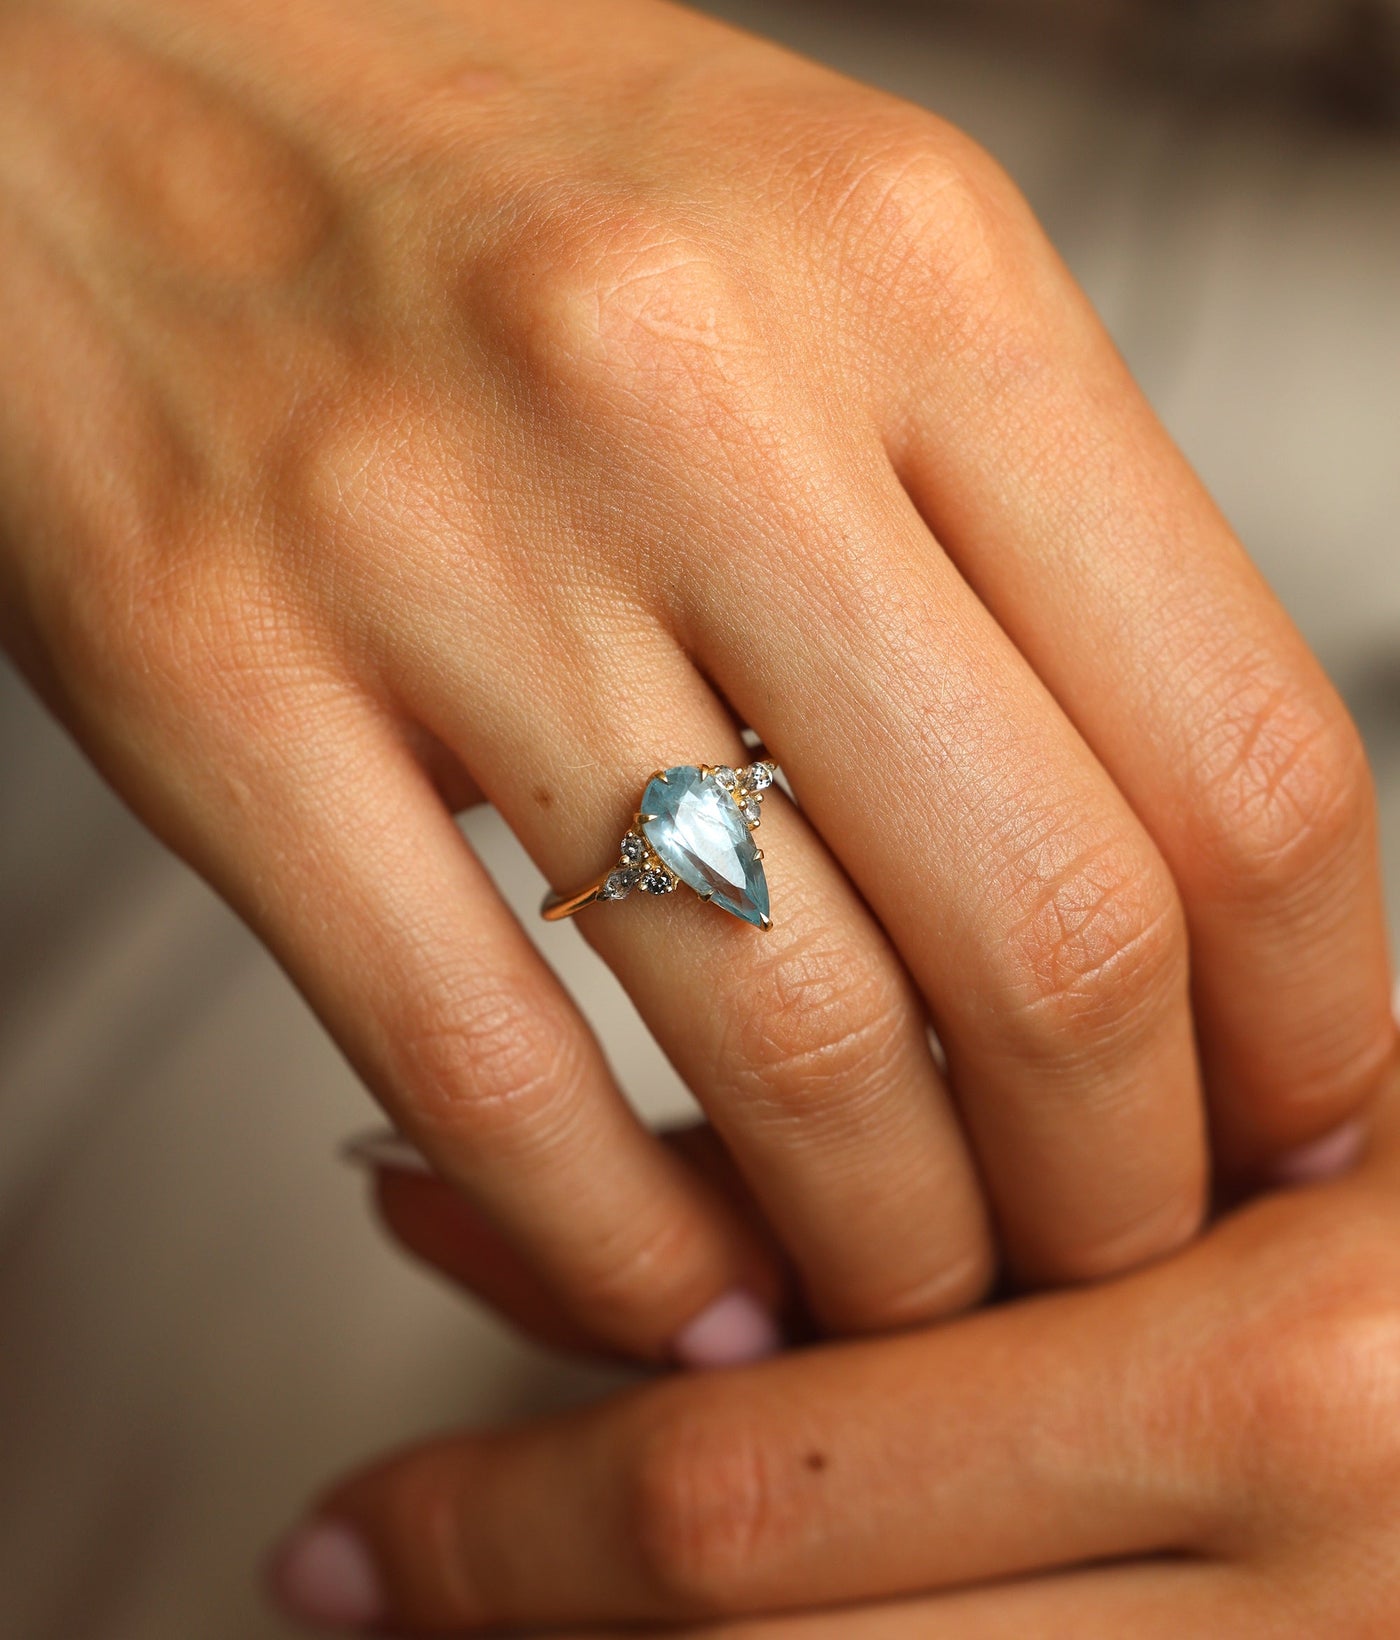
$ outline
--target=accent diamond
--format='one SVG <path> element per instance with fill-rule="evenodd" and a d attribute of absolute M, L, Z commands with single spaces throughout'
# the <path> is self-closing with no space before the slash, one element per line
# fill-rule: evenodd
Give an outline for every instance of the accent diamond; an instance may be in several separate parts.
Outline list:
<path fill-rule="evenodd" d="M 602 891 L 602 897 L 611 900 L 619 900 L 625 898 L 640 880 L 642 873 L 634 867 L 628 866 L 613 870 L 607 878 Z"/>

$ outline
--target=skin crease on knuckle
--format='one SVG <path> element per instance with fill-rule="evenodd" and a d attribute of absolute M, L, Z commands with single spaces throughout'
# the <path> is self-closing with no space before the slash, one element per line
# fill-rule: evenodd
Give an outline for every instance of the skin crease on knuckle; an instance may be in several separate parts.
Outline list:
<path fill-rule="evenodd" d="M 1131 1124 L 1143 1084 L 1130 1070 L 1174 1031 L 1187 1006 L 1188 958 L 1184 914 L 1167 868 L 1144 838 L 1118 836 L 1111 826 L 1094 838 L 1082 825 L 1067 832 L 1053 809 L 1017 816 L 1025 831 L 998 871 L 987 871 L 988 893 L 997 896 L 994 918 L 1006 928 L 997 983 L 999 1031 L 1013 1059 L 1049 1076 L 1078 1113 L 1115 1129 L 1126 1118 Z M 1018 1230 L 1010 1213 L 1004 1225 L 1022 1262 L 1052 1284 L 1096 1280 L 1187 1243 L 1199 1230 L 1205 1210 L 1205 1178 L 1180 1151 L 1181 1169 L 1166 1173 L 1154 1157 L 1140 1189 L 1125 1197 L 1094 1226 L 1066 1223 L 1052 1236 Z"/>
<path fill-rule="evenodd" d="M 1200 737 L 1193 775 L 1199 798 L 1193 806 L 1189 855 L 1194 883 L 1217 915 L 1228 917 L 1243 912 L 1289 932 L 1337 939 L 1335 908 L 1367 893 L 1376 851 L 1376 798 L 1365 751 L 1355 725 L 1324 678 L 1277 675 L 1277 667 L 1236 669 L 1231 692 L 1216 710 L 1216 733 Z M 1306 1043 L 1287 1042 L 1287 1064 L 1256 1066 L 1273 1086 L 1260 1117 L 1284 1147 L 1294 1145 L 1336 1125 L 1343 1115 L 1369 1102 L 1398 1046 L 1383 962 L 1375 964 L 1374 981 L 1312 1023 Z"/>
<path fill-rule="evenodd" d="M 1122 872 L 1110 860 L 1100 857 L 1078 861 L 1049 889 L 1042 903 L 1011 930 L 1011 943 L 1020 951 L 1030 995 L 1023 1017 L 1057 1047 L 1076 1040 L 1092 1040 L 1098 1052 L 1132 1034 L 1138 1016 L 1159 1011 L 1185 988 L 1185 940 L 1179 906 L 1154 873 Z"/>
<path fill-rule="evenodd" d="M 1038 813 L 1034 807 L 1018 801 L 1015 838 L 993 837 L 999 856 L 987 866 L 988 904 L 995 895 L 994 920 L 1005 927 L 1006 966 L 997 992 L 1005 998 L 997 1013 L 1009 1023 L 1017 1052 L 1034 1062 L 1067 1065 L 1074 1074 L 1088 1062 L 1106 1063 L 1131 1054 L 1186 994 L 1188 949 L 1183 911 L 1167 868 L 1144 839 L 1122 838 L 1101 827 L 1099 835 L 1081 825 L 1067 827 L 1053 809 Z"/>
<path fill-rule="evenodd" d="M 662 1394 L 644 1407 L 627 1442 L 624 1464 L 625 1519 L 630 1522 L 626 1540 L 634 1545 L 643 1584 L 663 1611 L 682 1615 L 721 1615 L 753 1606 L 765 1585 L 782 1587 L 782 1564 L 802 1529 L 804 1510 L 799 1456 L 776 1449 L 759 1410 L 747 1409 L 731 1396 L 710 1396 L 686 1386 L 677 1394 Z"/>
<path fill-rule="evenodd" d="M 714 1075 L 727 1078 L 748 1122 L 769 1130 L 785 1146 L 819 1147 L 826 1155 L 837 1155 L 854 1130 L 864 1146 L 882 1131 L 891 1133 L 896 1158 L 911 1069 L 926 1060 L 933 1075 L 921 1008 L 906 981 L 884 960 L 834 946 L 824 929 L 791 936 L 773 964 L 765 963 L 746 981 L 744 1006 L 727 1010 Z M 966 1307 L 984 1294 L 994 1274 L 994 1255 L 983 1225 L 969 1224 L 963 1234 L 939 1236 L 939 1243 L 891 1249 L 875 1271 L 867 1249 L 854 1250 L 848 1270 L 837 1251 L 828 1250 L 809 1298 L 825 1323 L 838 1331 L 862 1333 L 909 1324 Z M 919 1200 L 924 1160 L 916 1148 L 883 1174 L 887 1199 Z M 914 1097 L 936 1097 L 932 1086 Z"/>
<path fill-rule="evenodd" d="M 746 1108 L 781 1127 L 805 1133 L 861 1119 L 864 1106 L 880 1103 L 904 1055 L 917 1054 L 922 1045 L 917 998 L 885 959 L 836 945 L 827 931 L 799 913 L 796 919 L 808 927 L 788 930 L 781 949 L 746 979 L 745 1007 L 728 1010 L 714 1057 L 717 1069 L 726 1065 Z"/>
<path fill-rule="evenodd" d="M 1220 712 L 1218 732 L 1198 747 L 1195 782 L 1200 791 L 1195 854 L 1218 897 L 1259 902 L 1307 892 L 1318 876 L 1327 877 L 1365 837 L 1374 799 L 1366 755 L 1353 722 L 1327 686 L 1316 680 L 1268 684 L 1249 675 L 1239 680 L 1235 695 Z"/>
<path fill-rule="evenodd" d="M 579 1117 L 580 1102 L 574 1095 L 583 1074 L 579 1028 L 530 992 L 532 987 L 497 974 L 476 974 L 446 979 L 432 995 L 416 1003 L 417 1017 L 392 1034 L 387 1045 L 394 1079 L 402 1089 L 416 1129 L 441 1141 L 517 1160 L 549 1152 L 565 1142 Z"/>
<path fill-rule="evenodd" d="M 776 459 L 772 316 L 749 288 L 763 289 L 762 268 L 748 267 L 713 231 L 667 216 L 646 200 L 632 200 L 550 221 L 547 247 L 512 245 L 493 302 L 504 302 L 510 313 L 508 355 L 514 362 L 513 391 L 551 442 L 557 439 L 580 459 L 589 504 L 616 540 L 619 517 L 632 544 L 635 578 L 664 606 L 672 601 L 667 587 L 691 576 L 701 530 L 693 538 L 685 523 L 698 509 L 703 534 L 711 534 L 712 520 L 692 473 L 726 474 L 764 494 Z"/>
<path fill-rule="evenodd" d="M 844 371 L 869 395 L 873 373 L 884 401 L 875 408 L 897 468 L 902 421 L 893 410 L 905 397 L 908 371 L 904 352 L 913 336 L 917 346 L 974 358 L 1000 394 L 1013 396 L 1024 376 L 1043 377 L 1046 353 L 1021 321 L 1036 312 L 1045 260 L 1040 232 L 1018 190 L 995 160 L 965 135 L 934 116 L 897 103 L 861 98 L 834 129 L 817 125 L 808 138 L 801 183 L 792 185 L 808 266 L 830 306 L 824 321 L 837 344 Z"/>
<path fill-rule="evenodd" d="M 448 982 L 431 1001 L 418 1004 L 419 1018 L 391 1033 L 386 1050 L 389 1078 L 406 1125 L 423 1146 L 441 1154 L 468 1153 L 474 1168 L 488 1165 L 506 1177 L 527 1168 L 544 1177 L 588 1146 L 590 1100 L 579 1095 L 586 1044 L 579 1023 L 560 1014 L 523 984 L 516 989 L 505 976 L 477 976 Z M 677 1286 L 677 1273 L 703 1269 L 703 1226 L 688 1214 L 656 1213 L 642 1233 L 631 1218 L 605 1224 L 556 1255 L 567 1260 L 567 1289 L 570 1308 L 596 1326 L 633 1330 L 653 1317 L 659 1302 L 685 1307 L 689 1288 Z"/>
<path fill-rule="evenodd" d="M 1265 1203 L 1239 1235 L 1248 1242 L 1232 1282 L 1240 1289 L 1238 1303 L 1212 1309 L 1190 1381 L 1206 1392 L 1206 1400 L 1190 1408 L 1183 1422 L 1202 1416 L 1217 1478 L 1219 1526 L 1204 1547 L 1230 1558 L 1269 1554 L 1271 1545 L 1301 1541 L 1320 1553 L 1364 1536 L 1393 1545 L 1400 1536 L 1400 1281 L 1390 1203 L 1379 1196 L 1371 1206 L 1335 1198 L 1297 1216 L 1286 1200 Z"/>
<path fill-rule="evenodd" d="M 371 1500 L 384 1532 L 395 1540 L 413 1544 L 414 1577 L 396 1592 L 397 1607 L 412 1632 L 460 1632 L 465 1625 L 477 1625 L 490 1618 L 494 1591 L 491 1562 L 474 1549 L 479 1535 L 473 1531 L 472 1482 L 489 1457 L 489 1450 L 472 1441 L 455 1443 L 450 1463 L 430 1448 L 393 1464 L 391 1484 L 380 1486 L 380 1471 L 372 1468 L 341 1489 L 337 1515 L 354 1519 L 360 1498 Z"/>

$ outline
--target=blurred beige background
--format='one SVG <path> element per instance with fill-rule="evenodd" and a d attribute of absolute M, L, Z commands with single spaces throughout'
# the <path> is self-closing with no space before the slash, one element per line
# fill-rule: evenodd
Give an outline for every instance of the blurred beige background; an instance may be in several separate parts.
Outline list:
<path fill-rule="evenodd" d="M 0 672 L 0 1635 L 21 1640 L 269 1640 L 285 1631 L 262 1609 L 249 1572 L 261 1548 L 323 1475 L 384 1444 L 458 1420 L 496 1416 L 590 1384 L 524 1349 L 382 1245 L 363 1208 L 363 1183 L 334 1157 L 338 1139 L 373 1120 L 369 1103 L 269 960 L 213 897 L 137 828 L 5 669 Z M 1105 0 L 1084 30 L 1045 32 L 1035 6 L 967 7 L 837 5 L 834 0 L 734 0 L 713 8 L 936 108 L 992 147 L 1026 190 L 1159 407 L 1347 693 L 1369 739 L 1383 800 L 1393 928 L 1400 912 L 1400 135 L 1386 123 L 1388 82 L 1325 65 L 1317 75 L 1206 30 L 1142 33 Z M 573 932 L 532 921 L 547 951 L 590 1002 L 628 1085 L 649 1110 L 673 1109 L 682 1095 L 611 982 Z M 540 884 L 491 816 L 474 816 L 468 830 L 531 918 Z"/>

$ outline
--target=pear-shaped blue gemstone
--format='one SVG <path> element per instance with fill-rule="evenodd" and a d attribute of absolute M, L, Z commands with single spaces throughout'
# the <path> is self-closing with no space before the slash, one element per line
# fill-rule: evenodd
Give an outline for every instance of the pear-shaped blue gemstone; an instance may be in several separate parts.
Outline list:
<path fill-rule="evenodd" d="M 641 802 L 642 830 L 658 857 L 686 884 L 703 897 L 745 921 L 761 926 L 769 919 L 769 898 L 765 875 L 747 823 L 730 793 L 695 766 L 673 767 L 648 783 Z"/>

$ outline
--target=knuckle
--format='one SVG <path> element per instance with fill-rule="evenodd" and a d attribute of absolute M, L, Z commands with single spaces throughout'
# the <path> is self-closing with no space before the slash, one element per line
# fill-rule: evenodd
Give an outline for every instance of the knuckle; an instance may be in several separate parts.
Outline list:
<path fill-rule="evenodd" d="M 1228 900 L 1258 903 L 1295 892 L 1338 865 L 1366 836 L 1373 796 L 1365 752 L 1356 726 L 1330 691 L 1305 692 L 1294 685 L 1266 688 L 1252 680 L 1228 702 L 1197 772 L 1199 818 L 1195 854 L 1215 893 Z"/>
<path fill-rule="evenodd" d="M 387 534 L 401 568 L 402 534 L 386 522 L 413 518 L 415 498 L 452 496 L 454 477 L 460 484 L 461 468 L 451 472 L 435 439 L 413 435 L 411 428 L 429 425 L 438 412 L 421 403 L 413 406 L 418 417 L 404 414 L 413 390 L 407 385 L 395 385 L 361 365 L 357 376 L 346 369 L 323 393 L 323 403 L 299 405 L 268 440 L 269 463 L 277 472 L 278 529 L 306 542 L 309 551 L 289 556 L 288 571 L 303 576 L 320 574 L 332 553 L 354 568 L 372 566 Z M 453 452 L 460 463 L 467 451 Z M 420 529 L 414 539 L 427 538 Z"/>
<path fill-rule="evenodd" d="M 644 1577 L 668 1607 L 684 1612 L 719 1613 L 744 1605 L 754 1588 L 769 1579 L 781 1564 L 784 1543 L 792 1540 L 796 1499 L 790 1487 L 783 1487 L 759 1421 L 729 1398 L 707 1395 L 687 1386 L 687 1394 L 663 1398 L 643 1427 L 630 1470 L 629 1515 Z"/>
<path fill-rule="evenodd" d="M 1325 1016 L 1299 1013 L 1290 1032 L 1273 1044 L 1268 1060 L 1260 1056 L 1248 1066 L 1251 1107 L 1252 1139 L 1259 1151 L 1283 1159 L 1319 1144 L 1329 1148 L 1347 1122 L 1374 1104 L 1387 1078 L 1395 1072 L 1400 1045 L 1383 969 L 1375 978 L 1375 983 L 1329 1006 Z"/>
<path fill-rule="evenodd" d="M 964 331 L 981 334 L 1006 293 L 1024 283 L 1029 213 L 1015 185 L 992 157 L 964 133 L 922 110 L 882 109 L 839 154 L 829 150 L 810 204 L 842 260 L 842 271 L 877 298 L 882 311 L 936 311 L 945 341 Z"/>
<path fill-rule="evenodd" d="M 352 1506 L 358 1493 L 394 1543 L 415 1545 L 415 1573 L 411 1595 L 412 1609 L 401 1616 L 436 1629 L 480 1624 L 490 1615 L 493 1592 L 490 1565 L 479 1552 L 472 1510 L 463 1505 L 473 1494 L 477 1454 L 475 1447 L 464 1440 L 456 1445 L 450 1462 L 442 1462 L 443 1454 L 426 1448 L 367 1472 L 350 1485 Z"/>
<path fill-rule="evenodd" d="M 707 1228 L 703 1221 L 684 1213 L 665 1213 L 641 1223 L 633 1216 L 623 1215 L 586 1237 L 578 1237 L 569 1252 L 564 1285 L 570 1310 L 596 1333 L 601 1329 L 608 1336 L 653 1338 L 660 1332 L 671 1333 L 698 1308 L 687 1277 L 709 1269 Z"/>
<path fill-rule="evenodd" d="M 838 1299 L 813 1299 L 821 1320 L 832 1330 L 848 1334 L 882 1333 L 903 1330 L 971 1309 L 985 1299 L 997 1277 L 997 1256 L 990 1235 L 978 1235 L 964 1248 L 939 1260 L 931 1275 L 925 1261 L 916 1275 L 894 1270 L 882 1279 L 864 1267 L 859 1288 L 843 1292 Z"/>
<path fill-rule="evenodd" d="M 545 401 L 561 399 L 571 412 L 581 399 L 590 412 L 667 418 L 708 420 L 731 405 L 754 343 L 751 288 L 721 240 L 677 214 L 636 202 L 606 211 L 594 201 L 570 214 L 554 213 L 546 236 L 516 242 L 502 253 L 504 267 L 488 298 L 500 310 L 528 378 Z"/>
<path fill-rule="evenodd" d="M 719 1049 L 720 1070 L 751 1107 L 767 1108 L 783 1119 L 795 1117 L 808 1121 L 845 1112 L 878 1098 L 896 1078 L 898 1061 L 908 1049 L 915 1012 L 907 987 L 890 964 L 839 947 L 822 933 L 796 933 L 772 961 L 766 962 L 748 980 L 743 1006 L 732 1009 Z"/>
<path fill-rule="evenodd" d="M 1189 1183 L 1174 1183 L 1163 1193 L 1153 1195 L 1146 1204 L 1136 1204 L 1109 1229 L 1100 1229 L 1092 1238 L 1076 1241 L 1060 1240 L 1037 1249 L 1035 1275 L 1040 1283 L 1059 1286 L 1095 1283 L 1162 1257 L 1189 1244 L 1200 1232 L 1207 1210 L 1204 1179 Z"/>
<path fill-rule="evenodd" d="M 1364 1508 L 1400 1510 L 1400 1291 L 1393 1239 L 1384 1224 L 1325 1218 L 1319 1214 L 1310 1221 L 1307 1245 L 1290 1245 L 1287 1268 L 1279 1270 L 1275 1297 L 1251 1308 L 1245 1320 L 1225 1330 L 1221 1382 L 1232 1386 L 1221 1413 L 1237 1430 L 1239 1477 L 1247 1492 L 1310 1517 L 1350 1500 Z"/>
<path fill-rule="evenodd" d="M 1395 1022 L 1383 984 L 1369 1010 L 1359 1007 L 1354 1015 L 1337 1021 L 1337 1028 L 1312 1051 L 1295 1053 L 1284 1090 L 1275 1093 L 1265 1112 L 1268 1140 L 1285 1150 L 1326 1141 L 1342 1120 L 1372 1105 L 1385 1079 L 1394 1072 L 1400 1047 Z"/>
<path fill-rule="evenodd" d="M 1129 1045 L 1151 1030 L 1186 990 L 1187 942 L 1184 914 L 1172 879 L 1155 853 L 1128 841 L 1077 849 L 1058 842 L 1032 852 L 1039 866 L 1028 883 L 1018 872 L 1008 941 L 1010 1002 L 1009 1017 L 1029 1055 L 1063 1057 L 1067 1046 L 1086 1044 L 1098 1053 Z"/>
<path fill-rule="evenodd" d="M 501 976 L 474 974 L 440 982 L 419 999 L 395 1039 L 396 1078 L 419 1126 L 431 1134 L 510 1154 L 536 1151 L 554 1142 L 574 1103 L 570 1097 L 582 1078 L 579 1033 L 551 1007 Z"/>

